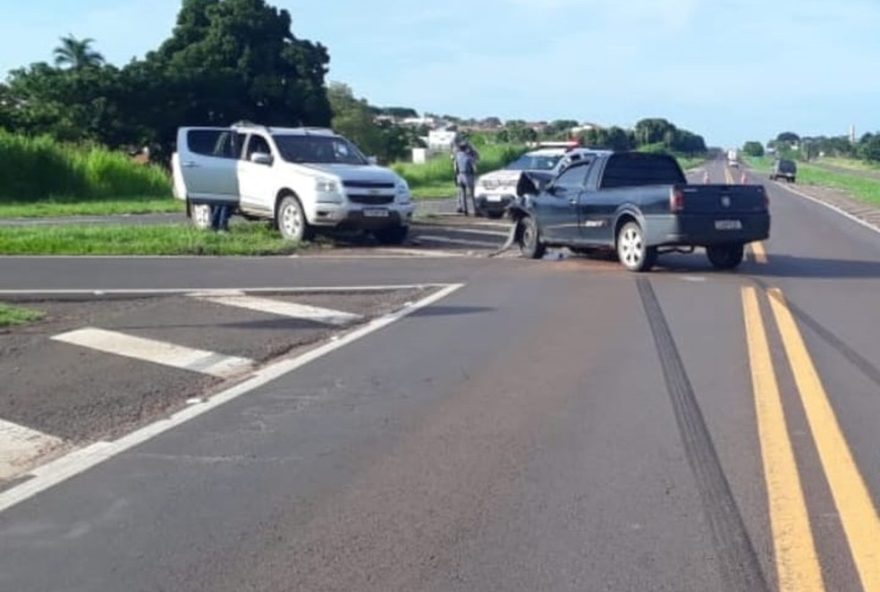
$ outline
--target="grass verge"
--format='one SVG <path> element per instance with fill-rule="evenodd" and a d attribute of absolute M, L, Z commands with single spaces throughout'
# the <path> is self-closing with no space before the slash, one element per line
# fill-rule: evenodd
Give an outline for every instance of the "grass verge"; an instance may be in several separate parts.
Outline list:
<path fill-rule="evenodd" d="M 130 214 L 181 213 L 185 210 L 183 203 L 171 197 L 142 196 L 144 197 L 126 197 L 85 200 L 73 197 L 53 198 L 37 201 L 14 201 L 6 200 L 0 201 L 0 218 L 23 218 L 56 217 L 83 215 L 104 216 Z"/>
<path fill-rule="evenodd" d="M 830 157 L 825 157 L 818 162 L 829 165 L 858 171 L 871 172 L 875 173 L 880 172 L 880 163 L 867 162 L 850 158 Z"/>
<path fill-rule="evenodd" d="M 0 228 L 0 255 L 193 255 L 200 256 L 245 255 L 251 256 L 292 254 L 300 248 L 298 244 L 283 240 L 277 232 L 261 224 L 242 224 L 232 226 L 229 233 L 220 234 L 199 230 L 187 225 L 173 224 L 153 226 L 113 225 L 100 226 L 72 225 L 45 227 L 18 226 Z"/>
<path fill-rule="evenodd" d="M 685 171 L 696 168 L 702 165 L 706 162 L 706 157 L 690 157 L 678 156 L 676 157 L 680 167 Z"/>
<path fill-rule="evenodd" d="M 0 328 L 22 325 L 39 320 L 45 315 L 42 312 L 0 303 Z"/>
<path fill-rule="evenodd" d="M 797 184 L 809 185 L 839 189 L 846 192 L 855 199 L 876 206 L 880 206 L 880 181 L 870 179 L 863 177 L 828 171 L 805 163 L 798 163 Z M 752 168 L 762 172 L 769 172 L 772 164 L 772 159 L 765 157 L 760 158 L 748 157 L 747 161 Z"/>

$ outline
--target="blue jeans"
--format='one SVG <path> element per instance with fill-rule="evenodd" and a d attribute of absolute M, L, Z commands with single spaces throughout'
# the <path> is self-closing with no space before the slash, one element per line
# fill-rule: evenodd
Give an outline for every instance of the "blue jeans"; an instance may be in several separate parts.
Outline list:
<path fill-rule="evenodd" d="M 230 206 L 226 204 L 215 204 L 211 206 L 211 226 L 213 231 L 228 230 L 228 222 L 230 215 Z"/>
<path fill-rule="evenodd" d="M 468 200 L 470 199 L 474 204 L 474 211 L 476 210 L 476 206 L 474 198 L 475 188 L 475 177 L 471 175 L 458 174 L 456 181 L 458 192 L 458 208 L 467 214 L 468 210 Z"/>

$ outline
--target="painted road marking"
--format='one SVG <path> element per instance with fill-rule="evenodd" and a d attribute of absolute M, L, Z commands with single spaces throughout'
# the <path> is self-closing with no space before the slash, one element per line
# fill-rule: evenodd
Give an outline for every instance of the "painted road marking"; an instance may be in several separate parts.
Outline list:
<path fill-rule="evenodd" d="M 767 492 L 779 592 L 804 592 L 824 590 L 824 584 L 810 525 L 809 516 L 791 443 L 763 320 L 755 287 L 744 287 L 741 291 L 759 437 Z"/>
<path fill-rule="evenodd" d="M 498 248 L 501 244 L 493 242 L 480 241 L 465 239 L 456 239 L 439 236 L 419 234 L 416 238 L 420 240 L 457 245 L 478 247 L 485 248 Z"/>
<path fill-rule="evenodd" d="M 766 252 L 764 246 L 762 242 L 754 242 L 749 244 L 750 251 L 755 262 L 761 264 L 767 264 L 768 260 Z"/>
<path fill-rule="evenodd" d="M 259 298 L 242 294 L 224 295 L 207 295 L 197 293 L 190 295 L 196 299 L 216 304 L 241 308 L 281 316 L 337 326 L 345 326 L 363 320 L 363 316 L 342 311 L 265 298 Z"/>
<path fill-rule="evenodd" d="M 137 337 L 122 333 L 93 328 L 84 328 L 52 337 L 53 340 L 89 348 L 108 353 L 223 378 L 227 378 L 250 370 L 254 365 L 253 360 L 232 356 L 228 356 L 205 350 L 195 349 L 155 340 Z"/>
<path fill-rule="evenodd" d="M 772 288 L 770 301 L 808 421 L 843 527 L 864 592 L 880 592 L 880 519 L 864 480 L 853 457 L 828 396 L 781 290 Z"/>
<path fill-rule="evenodd" d="M 420 284 L 376 285 L 350 286 L 268 287 L 251 288 L 247 287 L 241 288 L 222 288 L 204 289 L 196 287 L 184 288 L 87 289 L 24 289 L 0 290 L 0 296 L 84 296 L 103 295 L 112 296 L 135 295 L 184 295 L 196 293 L 203 295 L 223 295 L 247 293 L 278 293 L 293 294 L 297 293 L 350 292 L 365 292 L 399 290 L 441 289 L 448 284 L 425 283 Z M 85 257 L 77 257 L 81 260 Z"/>
<path fill-rule="evenodd" d="M 504 232 L 496 230 L 490 230 L 458 227 L 442 226 L 436 226 L 424 227 L 434 231 L 440 230 L 464 234 L 470 234 L 486 236 L 492 236 L 508 238 L 510 225 L 504 227 L 508 230 Z"/>
<path fill-rule="evenodd" d="M 46 452 L 60 446 L 64 442 L 56 437 L 47 435 L 20 425 L 0 419 L 0 481 L 14 476 L 21 471 L 26 464 L 38 458 Z"/>
<path fill-rule="evenodd" d="M 777 181 L 773 181 L 778 187 L 796 195 L 804 198 L 817 204 L 825 207 L 866 228 L 880 234 L 880 226 L 871 223 L 858 217 L 835 205 L 814 197 Z"/>
<path fill-rule="evenodd" d="M 724 167 L 724 172 L 726 181 L 728 185 L 732 185 L 735 183 L 734 180 L 733 176 L 729 168 L 728 167 Z"/>
<path fill-rule="evenodd" d="M 447 297 L 464 286 L 464 284 L 447 284 L 436 292 L 406 308 L 369 322 L 337 339 L 295 357 L 281 359 L 257 371 L 246 380 L 208 399 L 203 404 L 193 404 L 167 418 L 161 419 L 112 442 L 99 442 L 72 452 L 31 472 L 32 478 L 18 485 L 0 493 L 0 513 L 93 467 L 184 423 L 294 371 L 347 345 L 359 340 Z"/>

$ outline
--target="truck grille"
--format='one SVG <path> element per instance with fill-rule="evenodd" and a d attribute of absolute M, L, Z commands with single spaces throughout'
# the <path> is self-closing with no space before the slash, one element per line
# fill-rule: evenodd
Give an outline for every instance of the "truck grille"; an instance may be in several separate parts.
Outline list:
<path fill-rule="evenodd" d="M 394 183 L 384 182 L 360 181 L 344 181 L 343 184 L 345 188 L 368 189 L 392 189 L 395 187 Z"/>
<path fill-rule="evenodd" d="M 369 205 L 383 205 L 392 203 L 395 200 L 393 195 L 348 194 L 347 196 L 350 201 L 354 203 Z"/>

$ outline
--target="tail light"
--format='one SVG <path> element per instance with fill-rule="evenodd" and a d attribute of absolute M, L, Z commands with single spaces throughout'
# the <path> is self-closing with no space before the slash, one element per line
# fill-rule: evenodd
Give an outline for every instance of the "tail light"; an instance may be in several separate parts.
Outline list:
<path fill-rule="evenodd" d="M 683 210 L 685 205 L 684 194 L 681 188 L 672 188 L 670 192 L 670 211 L 674 213 L 679 212 Z"/>
<path fill-rule="evenodd" d="M 761 186 L 761 194 L 762 192 L 763 201 L 765 209 L 769 209 L 769 196 L 763 186 Z"/>

